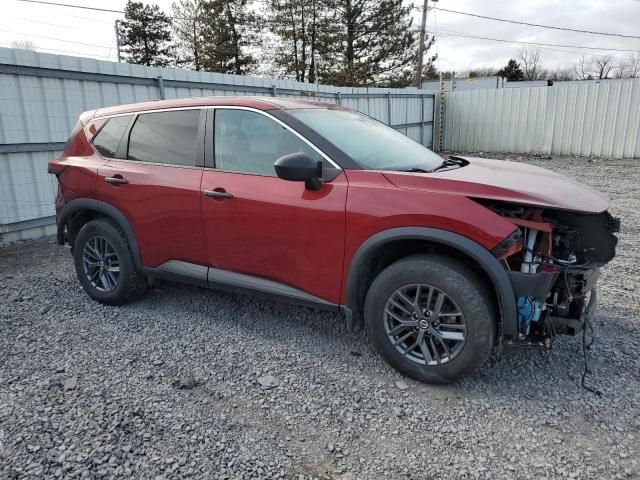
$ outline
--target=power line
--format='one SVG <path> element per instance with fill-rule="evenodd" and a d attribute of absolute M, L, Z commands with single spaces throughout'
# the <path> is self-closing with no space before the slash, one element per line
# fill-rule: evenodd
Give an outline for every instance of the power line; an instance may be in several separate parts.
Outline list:
<path fill-rule="evenodd" d="M 511 43 L 527 45 L 555 47 L 568 48 L 583 49 L 603 51 L 607 51 L 630 52 L 635 53 L 640 50 L 608 48 L 573 45 L 555 44 L 550 43 L 532 42 L 503 39 L 501 39 L 460 33 L 441 29 L 440 31 L 445 33 L 446 35 L 477 39 L 493 41 L 507 43 Z"/>
<path fill-rule="evenodd" d="M 85 6 L 62 3 L 58 3 L 40 0 L 17 0 L 22 2 L 42 4 L 57 6 L 83 9 L 88 10 L 93 10 L 102 12 L 117 13 L 123 14 L 125 11 L 98 8 Z M 386 31 L 383 29 L 369 29 L 365 28 L 363 29 L 352 29 L 352 33 L 376 33 Z M 281 22 L 277 22 L 267 19 L 262 21 L 267 24 L 286 27 L 290 24 Z M 188 18 L 176 17 L 167 15 L 167 18 L 174 20 L 192 20 Z M 241 25 L 236 28 L 255 31 L 250 27 L 245 25 Z M 268 3 L 268 0 L 250 0 L 252 1 L 262 3 Z M 336 28 L 327 30 L 331 31 L 342 31 L 342 29 Z"/>
<path fill-rule="evenodd" d="M 110 48 L 107 46 L 94 44 L 68 40 L 65 40 L 57 38 L 32 34 L 28 34 L 25 36 L 48 40 L 56 41 L 60 42 L 80 45 L 89 47 L 106 49 Z M 18 32 L 2 29 L 0 29 L 0 32 L 15 35 L 26 35 L 22 32 Z"/>
<path fill-rule="evenodd" d="M 111 13 L 124 13 L 124 11 L 101 8 L 70 4 L 62 3 L 58 3 L 46 1 L 38 0 L 17 0 L 22 2 L 42 4 L 48 5 L 59 6 L 82 9 L 87 10 L 97 11 Z"/>
<path fill-rule="evenodd" d="M 36 52 L 41 52 L 39 51 L 48 52 L 59 53 L 63 53 L 98 59 L 104 59 L 104 56 L 98 55 L 87 54 L 86 52 L 82 52 L 67 50 L 52 49 L 46 48 L 41 48 L 36 46 Z M 0 42 L 0 44 L 10 47 L 12 43 L 6 42 Z"/>
<path fill-rule="evenodd" d="M 638 52 L 639 50 L 571 45 L 557 44 L 537 42 L 531 42 L 494 38 L 449 31 L 440 30 L 448 35 L 469 38 L 498 42 L 547 47 L 571 48 L 601 51 L 634 52 Z M 584 30 L 530 23 L 475 14 L 437 7 L 429 8 L 456 14 L 491 20 L 537 27 L 576 32 L 628 38 L 640 39 L 640 36 L 636 36 Z M 123 14 L 124 11 L 71 4 L 51 2 L 42 0 L 17 0 L 24 2 L 50 5 L 103 12 Z M 375 33 L 380 30 L 374 29 L 367 29 L 363 30 L 354 30 L 355 33 Z M 274 25 L 288 26 L 288 24 L 279 24 L 271 20 L 266 23 Z M 242 30 L 249 31 L 248 26 L 242 26 Z M 257 2 L 262 2 L 267 3 L 267 0 L 251 0 Z M 176 19 L 176 17 L 170 17 L 169 18 Z"/>
<path fill-rule="evenodd" d="M 532 23 L 482 15 L 454 10 L 434 6 L 433 9 L 455 14 L 468 16 L 501 22 L 523 25 L 542 28 L 565 31 L 590 34 L 635 39 L 640 39 L 640 36 L 615 33 L 594 31 L 577 29 L 567 27 L 563 27 Z"/>

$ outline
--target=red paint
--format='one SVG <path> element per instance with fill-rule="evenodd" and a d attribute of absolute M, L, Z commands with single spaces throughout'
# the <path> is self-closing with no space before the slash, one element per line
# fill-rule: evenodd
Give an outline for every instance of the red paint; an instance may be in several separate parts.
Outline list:
<path fill-rule="evenodd" d="M 202 169 L 198 168 L 184 168 L 160 165 L 155 165 L 132 161 L 111 160 L 98 169 L 96 187 L 94 198 L 112 205 L 125 215 L 135 233 L 143 266 L 155 267 L 169 260 L 178 260 L 205 265 L 207 261 L 204 245 L 200 206 Z M 113 185 L 105 182 L 104 178 L 120 176 L 130 182 L 126 185 Z"/>
<path fill-rule="evenodd" d="M 425 174 L 415 173 L 385 172 L 385 176 L 394 184 L 400 188 L 499 200 L 539 206 L 585 212 L 598 213 L 605 211 L 608 207 L 609 201 L 606 195 L 600 193 L 578 182 L 551 171 L 524 163 L 476 158 L 462 157 L 471 162 L 468 166 L 447 171 Z"/>
<path fill-rule="evenodd" d="M 179 167 L 102 158 L 88 141 L 102 124 L 102 116 L 155 109 L 212 105 L 246 106 L 267 111 L 277 108 L 339 108 L 296 100 L 243 98 L 203 98 L 154 102 L 101 109 L 83 114 L 80 119 L 85 127 L 70 140 L 61 159 L 50 161 L 49 170 L 58 176 L 61 187 L 56 203 L 58 213 L 65 203 L 77 198 L 93 198 L 114 206 L 128 219 L 136 237 L 144 266 L 155 267 L 169 260 L 180 260 L 274 280 L 294 287 L 333 303 L 343 303 L 347 275 L 354 253 L 372 235 L 391 228 L 419 226 L 441 229 L 466 236 L 490 251 L 515 230 L 515 224 L 470 198 L 496 199 L 519 203 L 600 213 L 607 208 L 606 198 L 588 188 L 554 173 L 528 165 L 471 158 L 469 166 L 431 174 L 346 170 L 330 182 L 323 183 L 318 191 L 306 190 L 302 182 L 290 182 L 274 177 L 225 172 L 212 169 Z M 234 198 L 223 199 L 203 196 L 204 189 L 230 193 Z M 103 180 L 108 177 L 120 177 L 129 181 L 127 185 L 111 185 Z"/>
<path fill-rule="evenodd" d="M 306 190 L 303 182 L 291 182 L 272 177 L 205 170 L 202 181 L 202 190 L 222 189 L 235 197 L 228 199 L 216 199 L 202 195 L 201 200 L 207 252 L 210 266 L 265 278 L 287 284 L 331 302 L 338 303 L 340 298 L 345 236 L 345 207 L 348 185 L 344 172 L 332 181 L 323 183 L 319 191 Z"/>

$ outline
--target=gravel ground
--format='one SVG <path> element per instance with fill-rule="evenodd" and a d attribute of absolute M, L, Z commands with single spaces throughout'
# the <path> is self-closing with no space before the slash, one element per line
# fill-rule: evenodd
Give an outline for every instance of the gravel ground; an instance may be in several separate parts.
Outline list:
<path fill-rule="evenodd" d="M 93 302 L 80 290 L 68 251 L 47 239 L 0 248 L 0 478 L 184 478 L 455 479 L 476 478 L 640 478 L 640 352 L 638 270 L 640 263 L 640 163 L 566 158 L 524 160 L 570 175 L 608 193 L 613 199 L 612 213 L 624 218 L 617 257 L 602 275 L 599 313 L 595 319 L 597 339 L 590 355 L 593 372 L 587 380 L 602 392 L 600 397 L 581 388 L 582 356 L 581 339 L 562 337 L 546 355 L 526 350 L 508 351 L 499 362 L 454 386 L 434 387 L 408 381 L 384 364 L 369 348 L 364 333 L 347 334 L 341 316 L 287 304 L 163 283 L 139 302 L 123 307 L 106 307 Z"/>

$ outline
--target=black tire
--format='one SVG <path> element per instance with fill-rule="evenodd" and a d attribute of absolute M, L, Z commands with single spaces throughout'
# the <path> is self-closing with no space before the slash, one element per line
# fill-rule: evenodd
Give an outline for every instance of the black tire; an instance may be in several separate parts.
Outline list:
<path fill-rule="evenodd" d="M 74 245 L 74 262 L 76 271 L 82 287 L 91 298 L 102 303 L 112 305 L 120 305 L 139 298 L 147 289 L 146 277 L 136 270 L 127 237 L 117 225 L 109 219 L 101 218 L 86 223 L 77 234 Z M 117 256 L 117 261 L 119 265 L 119 272 L 114 286 L 109 290 L 100 288 L 99 281 L 93 283 L 88 277 L 83 256 L 86 245 L 96 239 L 106 239 L 112 250 Z"/>
<path fill-rule="evenodd" d="M 379 274 L 370 287 L 365 301 L 365 323 L 370 341 L 386 362 L 404 375 L 421 382 L 433 384 L 444 384 L 456 381 L 470 374 L 484 364 L 490 356 L 494 345 L 496 323 L 494 309 L 490 293 L 473 271 L 460 262 L 447 257 L 429 254 L 410 256 L 395 262 Z M 465 324 L 465 329 L 458 327 L 464 334 L 464 340 L 441 342 L 435 334 L 455 328 L 449 325 L 435 329 L 432 325 L 424 326 L 423 337 L 418 337 L 421 326 L 409 328 L 396 323 L 402 333 L 392 338 L 397 341 L 401 335 L 412 335 L 407 341 L 394 347 L 388 333 L 395 332 L 388 323 L 397 321 L 384 310 L 398 289 L 415 288 L 416 284 L 421 284 L 423 306 L 425 293 L 431 285 L 436 297 L 442 292 L 451 312 L 461 312 L 463 316 L 452 316 L 451 320 L 442 319 L 443 325 L 447 322 Z M 421 341 L 433 341 L 443 355 L 438 359 L 433 355 L 429 362 L 427 354 L 432 353 L 432 348 L 425 354 L 423 349 L 417 348 L 408 356 L 397 350 L 405 350 Z M 422 320 L 437 317 L 427 308 L 422 312 L 429 317 L 417 317 Z M 413 316 L 407 316 L 408 321 L 414 322 Z M 421 355 L 425 363 L 417 363 Z M 395 312 L 405 313 L 392 306 Z M 444 363 L 436 364 L 444 358 Z M 452 347 L 445 351 L 445 346 Z"/>

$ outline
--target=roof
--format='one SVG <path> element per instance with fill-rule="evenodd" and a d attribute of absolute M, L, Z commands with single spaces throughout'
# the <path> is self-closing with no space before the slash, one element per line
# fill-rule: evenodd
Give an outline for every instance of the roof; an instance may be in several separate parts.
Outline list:
<path fill-rule="evenodd" d="M 260 110 L 324 108 L 336 109 L 341 107 L 331 103 L 291 98 L 261 97 L 252 97 L 248 96 L 238 97 L 219 96 L 215 97 L 198 97 L 182 99 L 162 100 L 122 105 L 98 109 L 92 112 L 94 117 L 107 116 L 119 114 L 171 108 L 178 108 L 208 106 L 237 106 L 248 107 Z"/>

